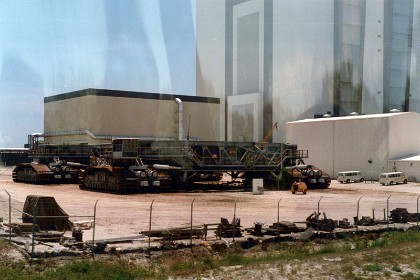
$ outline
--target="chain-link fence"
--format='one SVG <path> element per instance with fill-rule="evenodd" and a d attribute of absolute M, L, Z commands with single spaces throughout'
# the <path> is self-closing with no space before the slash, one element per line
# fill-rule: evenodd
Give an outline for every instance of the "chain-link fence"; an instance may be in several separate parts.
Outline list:
<path fill-rule="evenodd" d="M 40 230 L 49 231 L 60 231 L 64 233 L 67 230 L 72 230 L 73 236 L 77 238 L 81 232 L 77 227 L 78 222 L 72 223 L 69 219 L 92 219 L 92 241 L 90 245 L 94 253 L 95 239 L 95 232 L 96 212 L 97 200 L 93 208 L 93 214 L 89 215 L 67 215 L 56 202 L 53 197 L 33 196 L 28 196 L 22 208 L 22 203 L 12 203 L 13 200 L 11 195 L 6 189 L 7 199 L 0 199 L 0 202 L 2 213 L 8 213 L 8 220 L 6 223 L 3 217 L 3 226 L 8 227 L 8 242 L 12 243 L 12 235 L 15 233 L 21 234 L 23 230 L 30 234 L 31 240 L 29 244 L 30 248 L 26 248 L 30 253 L 32 259 L 35 255 L 35 249 L 37 234 Z"/>
<path fill-rule="evenodd" d="M 125 236 L 127 232 L 135 231 L 136 235 L 131 239 L 140 238 L 149 252 L 154 241 L 163 240 L 183 240 L 184 244 L 188 241 L 192 248 L 195 240 L 212 241 L 223 239 L 227 242 L 234 242 L 238 239 L 243 228 L 258 228 L 262 225 L 275 225 L 287 220 L 302 228 L 308 226 L 308 217 L 314 213 L 311 225 L 317 232 L 323 230 L 320 226 L 324 219 L 333 220 L 336 226 L 341 221 L 346 219 L 354 226 L 352 230 L 359 230 L 359 221 L 370 219 L 381 223 L 389 228 L 391 224 L 390 213 L 393 209 L 404 208 L 415 215 L 416 219 L 413 223 L 419 223 L 419 196 L 412 195 L 407 199 L 395 198 L 391 195 L 378 197 L 368 195 L 360 196 L 338 197 L 332 194 L 292 195 L 287 192 L 267 192 L 261 196 L 241 192 L 230 194 L 226 199 L 222 199 L 228 193 L 218 193 L 215 201 L 215 195 L 207 193 L 197 194 L 173 194 L 174 200 L 171 194 L 139 196 L 103 196 L 115 202 L 99 205 L 97 214 L 97 199 L 95 203 L 88 204 L 79 202 L 77 198 L 70 204 L 79 211 L 72 211 L 70 215 L 64 215 L 67 219 L 72 220 L 71 225 L 72 229 L 85 222 L 80 219 L 88 219 L 91 225 L 92 240 L 87 241 L 93 253 L 98 242 L 110 240 L 117 236 Z M 52 223 L 59 224 L 63 222 L 63 214 L 57 215 L 56 211 L 39 210 L 39 201 L 32 200 L 26 208 L 24 203 L 14 200 L 12 195 L 7 191 L 0 198 L 0 210 L 3 215 L 3 225 L 9 228 L 7 237 L 10 243 L 12 238 L 13 224 L 20 224 L 31 229 L 29 235 L 31 239 L 29 251 L 31 256 L 35 255 L 36 238 L 39 225 Z M 43 209 L 57 209 L 52 201 L 44 204 Z M 277 236 L 283 233 L 278 226 L 274 232 Z M 97 231 L 98 229 L 102 240 L 98 240 Z M 65 229 L 60 226 L 54 229 Z M 133 205 L 139 206 L 134 209 Z"/>

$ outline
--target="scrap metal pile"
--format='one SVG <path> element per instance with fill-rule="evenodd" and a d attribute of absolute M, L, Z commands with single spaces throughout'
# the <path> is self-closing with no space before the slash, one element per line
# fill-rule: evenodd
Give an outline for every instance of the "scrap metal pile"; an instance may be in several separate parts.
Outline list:
<path fill-rule="evenodd" d="M 219 223 L 183 226 L 179 227 L 141 231 L 137 239 L 148 238 L 154 238 L 153 242 L 169 242 L 187 240 L 191 240 L 190 246 L 194 240 L 203 240 L 214 243 L 221 239 L 239 238 L 238 242 L 244 242 L 245 246 L 251 246 L 262 241 L 274 242 L 300 240 L 305 241 L 315 238 L 342 238 L 351 234 L 358 233 L 366 236 L 375 234 L 388 229 L 382 225 L 385 223 L 401 223 L 418 222 L 419 214 L 410 213 L 404 208 L 396 208 L 390 212 L 390 220 L 378 220 L 364 215 L 360 220 L 355 217 L 353 225 L 347 219 L 337 220 L 332 220 L 324 213 L 313 212 L 302 222 L 278 221 L 265 228 L 264 223 L 256 222 L 252 228 L 242 228 L 240 218 L 234 217 L 230 223 L 226 218 L 221 218 Z M 66 249 L 60 249 L 67 253 L 71 250 L 83 254 L 89 252 L 101 253 L 105 252 L 106 244 L 132 242 L 134 237 L 120 238 L 116 240 L 103 240 L 95 243 L 89 242 L 83 242 L 83 231 L 91 228 L 91 221 L 70 222 L 67 214 L 56 202 L 54 197 L 28 196 L 22 212 L 22 223 L 2 224 L 19 239 L 12 239 L 18 244 L 24 245 L 29 254 L 31 241 L 24 241 L 21 237 L 33 238 L 32 245 L 42 245 L 52 248 L 57 248 L 58 244 Z M 69 229 L 72 234 L 70 238 L 64 234 Z M 296 223 L 304 223 L 306 227 L 298 227 Z M 257 240 L 249 236 L 258 236 Z"/>
<path fill-rule="evenodd" d="M 391 211 L 390 214 L 392 220 L 397 223 L 420 222 L 420 214 L 418 213 L 409 213 L 406 208 L 396 208 Z"/>

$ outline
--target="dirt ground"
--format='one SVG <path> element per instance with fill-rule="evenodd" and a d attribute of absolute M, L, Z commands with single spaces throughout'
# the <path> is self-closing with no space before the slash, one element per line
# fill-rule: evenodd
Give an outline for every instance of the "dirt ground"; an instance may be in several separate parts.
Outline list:
<path fill-rule="evenodd" d="M 193 225 L 200 225 L 220 222 L 221 217 L 227 218 L 230 222 L 233 218 L 236 204 L 236 217 L 241 219 L 241 227 L 252 227 L 257 221 L 269 225 L 277 221 L 278 211 L 280 221 L 302 222 L 319 207 L 320 212 L 325 212 L 328 217 L 337 220 L 346 218 L 352 221 L 357 212 L 357 203 L 360 198 L 359 217 L 375 215 L 375 219 L 382 219 L 388 202 L 388 209 L 405 208 L 411 213 L 415 213 L 420 192 L 420 183 L 409 183 L 404 185 L 382 186 L 377 182 L 370 182 L 343 184 L 333 181 L 330 188 L 322 190 L 309 190 L 306 195 L 300 194 L 294 195 L 289 191 L 266 191 L 260 195 L 254 195 L 250 192 L 234 191 L 193 191 L 185 193 L 165 193 L 121 195 L 80 190 L 78 185 L 33 185 L 13 182 L 11 176 L 12 168 L 0 168 L 0 216 L 8 223 L 8 196 L 6 191 L 11 195 L 12 205 L 12 222 L 21 222 L 21 212 L 27 195 L 53 196 L 61 207 L 69 214 L 71 221 L 93 220 L 94 206 L 97 201 L 95 240 L 134 236 L 138 236 L 141 231 L 149 230 L 150 207 L 153 201 L 152 220 L 152 230 L 186 226 L 190 226 L 191 209 L 193 213 Z M 84 240 L 89 240 L 93 237 L 92 230 L 84 231 Z"/>
<path fill-rule="evenodd" d="M 149 230 L 150 208 L 153 201 L 152 222 L 152 230 L 165 229 L 176 227 L 190 226 L 192 209 L 193 225 L 218 223 L 222 217 L 232 220 L 234 216 L 241 219 L 241 227 L 251 227 L 257 222 L 263 223 L 267 226 L 277 221 L 302 222 L 319 207 L 319 212 L 325 212 L 328 217 L 337 220 L 346 218 L 352 221 L 357 214 L 357 205 L 359 200 L 359 217 L 375 215 L 375 219 L 383 219 L 388 201 L 388 209 L 405 208 L 413 214 L 417 211 L 420 189 L 420 183 L 409 183 L 404 185 L 382 186 L 377 182 L 343 184 L 333 181 L 330 188 L 322 190 L 309 190 L 307 194 L 292 195 L 290 191 L 265 191 L 261 196 L 237 190 L 225 191 L 210 190 L 179 193 L 162 193 L 121 195 L 80 190 L 78 185 L 35 185 L 12 182 L 12 168 L 0 168 L 0 216 L 5 224 L 9 222 L 9 192 L 12 203 L 12 223 L 21 222 L 22 210 L 27 195 L 53 196 L 73 222 L 93 220 L 94 206 L 97 202 L 96 216 L 95 240 L 106 240 L 112 248 L 117 248 L 131 252 L 120 256 L 130 263 L 135 263 L 147 266 L 150 262 L 146 254 L 137 251 L 137 248 L 148 248 L 147 238 L 141 238 L 135 241 L 111 243 L 119 238 L 130 240 L 140 237 L 139 232 Z M 396 269 L 393 263 L 379 262 L 380 271 L 366 272 L 362 267 L 376 259 L 382 259 L 379 255 L 389 253 L 375 250 L 368 253 L 364 251 L 337 256 L 309 259 L 302 263 L 295 260 L 247 266 L 226 266 L 197 275 L 174 277 L 169 279 L 343 279 L 412 279 L 417 279 L 419 272 L 415 265 L 410 254 L 403 256 L 410 248 L 394 248 L 391 255 L 395 255 L 397 250 L 404 260 L 400 259 Z M 172 251 L 153 252 L 153 260 L 166 254 L 175 259 L 191 255 L 211 255 L 206 246 L 194 247 L 194 253 L 188 249 Z M 13 249 L 7 252 L 0 252 L 2 263 L 12 265 L 23 260 L 22 250 Z M 69 260 L 65 257 L 49 259 L 49 266 L 57 266 Z M 35 252 L 50 252 L 56 250 L 47 246 L 36 244 Z M 96 258 L 108 261 L 115 260 L 116 254 L 98 254 Z M 93 230 L 83 230 L 83 241 L 93 240 Z M 36 266 L 27 263 L 26 268 L 37 270 Z M 224 238 L 226 244 L 232 244 L 230 238 Z M 152 240 L 152 246 L 161 244 L 157 241 Z M 200 245 L 202 240 L 194 240 Z M 297 223 L 302 227 L 306 225 Z"/>

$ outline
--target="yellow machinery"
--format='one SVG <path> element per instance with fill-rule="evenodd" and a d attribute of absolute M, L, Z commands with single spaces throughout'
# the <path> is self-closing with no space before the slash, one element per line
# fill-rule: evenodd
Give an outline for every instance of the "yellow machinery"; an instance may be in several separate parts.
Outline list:
<path fill-rule="evenodd" d="M 292 194 L 294 194 L 300 192 L 304 194 L 306 194 L 307 190 L 307 186 L 305 182 L 294 182 L 292 185 L 291 190 Z"/>

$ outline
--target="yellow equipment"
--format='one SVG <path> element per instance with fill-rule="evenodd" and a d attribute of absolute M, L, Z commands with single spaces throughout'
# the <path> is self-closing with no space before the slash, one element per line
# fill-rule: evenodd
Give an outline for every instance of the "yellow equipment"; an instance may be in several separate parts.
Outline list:
<path fill-rule="evenodd" d="M 293 194 L 294 194 L 298 192 L 303 192 L 301 193 L 306 194 L 307 190 L 307 185 L 303 182 L 294 182 L 291 188 L 292 195 Z"/>

